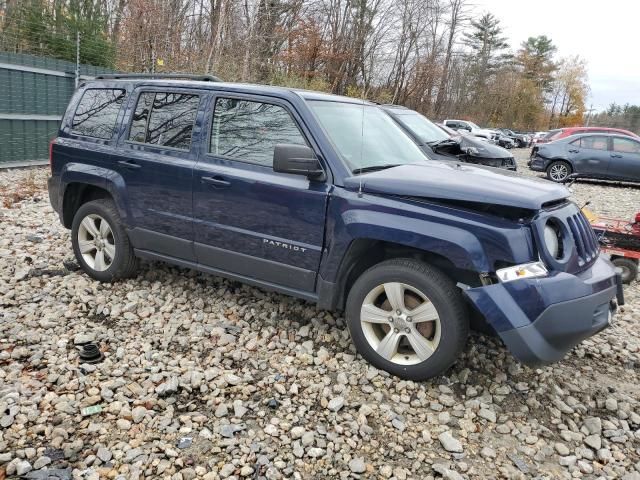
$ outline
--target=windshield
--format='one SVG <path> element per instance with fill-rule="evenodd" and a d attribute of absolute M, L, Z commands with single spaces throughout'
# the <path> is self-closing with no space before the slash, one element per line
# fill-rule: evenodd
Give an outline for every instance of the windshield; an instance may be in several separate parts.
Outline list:
<path fill-rule="evenodd" d="M 424 116 L 416 112 L 404 112 L 394 113 L 393 114 L 396 118 L 418 137 L 421 142 L 430 143 L 446 140 L 451 137 Z"/>
<path fill-rule="evenodd" d="M 373 167 L 391 166 L 414 163 L 419 163 L 425 161 L 425 155 L 403 130 L 379 107 L 371 105 L 324 101 L 309 101 L 309 105 L 317 116 L 321 124 L 341 156 L 347 164 L 351 171 Z"/>
<path fill-rule="evenodd" d="M 472 127 L 473 128 L 477 129 L 481 129 L 481 127 L 480 127 L 476 124 L 470 121 L 467 121 L 468 125 Z"/>

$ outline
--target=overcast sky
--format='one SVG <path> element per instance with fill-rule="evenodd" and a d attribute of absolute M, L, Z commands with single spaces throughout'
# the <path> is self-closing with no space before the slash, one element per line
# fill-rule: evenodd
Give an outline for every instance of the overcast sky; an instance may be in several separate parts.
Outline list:
<path fill-rule="evenodd" d="M 591 93 L 587 101 L 587 109 L 591 103 L 594 109 L 603 110 L 612 102 L 640 105 L 640 56 L 638 50 L 640 35 L 640 0 L 612 0 L 606 1 L 580 0 L 471 0 L 477 13 L 490 12 L 500 19 L 505 35 L 514 50 L 530 36 L 547 35 L 557 47 L 557 56 L 562 57 L 578 54 L 587 60 Z"/>

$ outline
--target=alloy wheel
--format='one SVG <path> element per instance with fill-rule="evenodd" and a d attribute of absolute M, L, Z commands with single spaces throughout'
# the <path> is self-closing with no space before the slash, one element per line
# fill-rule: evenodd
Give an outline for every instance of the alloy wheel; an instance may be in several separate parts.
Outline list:
<path fill-rule="evenodd" d="M 565 164 L 558 163 L 551 166 L 550 171 L 550 176 L 554 181 L 559 182 L 563 181 L 567 177 L 569 173 L 568 168 Z"/>
<path fill-rule="evenodd" d="M 90 214 L 83 218 L 78 228 L 77 237 L 79 249 L 83 259 L 90 268 L 96 271 L 105 271 L 110 267 L 115 257 L 116 251 L 114 235 L 111 227 L 105 219 L 99 215 L 95 214 Z"/>
<path fill-rule="evenodd" d="M 440 317 L 434 305 L 426 295 L 410 285 L 397 282 L 389 282 L 377 286 L 368 293 L 363 302 L 360 314 L 361 326 L 367 341 L 373 350 L 388 361 L 403 365 L 411 365 L 425 361 L 437 350 L 440 341 L 441 329 Z"/>

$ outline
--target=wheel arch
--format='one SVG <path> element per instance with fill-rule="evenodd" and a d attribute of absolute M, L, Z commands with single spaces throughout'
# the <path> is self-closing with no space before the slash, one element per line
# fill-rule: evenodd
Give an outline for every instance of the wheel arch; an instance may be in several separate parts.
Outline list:
<path fill-rule="evenodd" d="M 129 217 L 126 207 L 126 190 L 124 186 L 124 179 L 117 173 L 111 170 L 89 165 L 75 164 L 68 164 L 61 175 L 61 218 L 63 225 L 67 228 L 71 228 L 74 215 L 81 206 L 89 201 L 107 197 L 113 201 L 120 217 L 127 226 Z"/>
<path fill-rule="evenodd" d="M 343 310 L 346 299 L 351 288 L 357 279 L 368 269 L 386 260 L 401 258 L 407 258 L 419 260 L 432 266 L 441 271 L 456 283 L 461 282 L 468 285 L 479 286 L 481 281 L 477 271 L 457 265 L 439 249 L 426 249 L 386 240 L 371 238 L 359 238 L 352 241 L 346 251 L 340 263 L 335 283 L 332 284 L 332 295 L 320 296 L 320 306 L 324 308 Z"/>

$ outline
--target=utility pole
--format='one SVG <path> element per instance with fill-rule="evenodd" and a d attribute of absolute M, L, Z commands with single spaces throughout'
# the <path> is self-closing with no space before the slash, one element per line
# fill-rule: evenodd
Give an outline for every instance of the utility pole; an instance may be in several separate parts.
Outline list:
<path fill-rule="evenodd" d="M 584 126 L 589 126 L 591 116 L 591 112 L 595 110 L 595 109 L 591 108 L 594 106 L 591 104 L 589 109 L 587 111 L 587 116 L 586 125 Z"/>
<path fill-rule="evenodd" d="M 76 33 L 76 58 L 75 81 L 75 88 L 77 89 L 79 85 L 80 75 L 80 38 L 79 29 Z"/>

